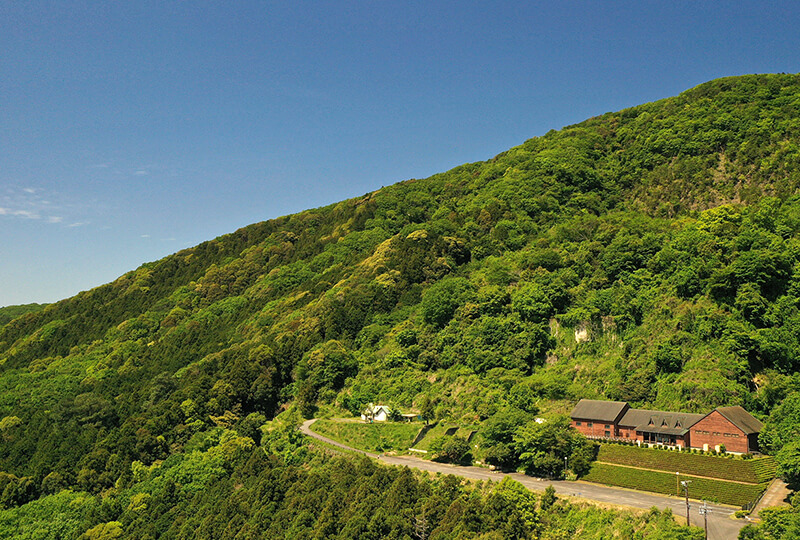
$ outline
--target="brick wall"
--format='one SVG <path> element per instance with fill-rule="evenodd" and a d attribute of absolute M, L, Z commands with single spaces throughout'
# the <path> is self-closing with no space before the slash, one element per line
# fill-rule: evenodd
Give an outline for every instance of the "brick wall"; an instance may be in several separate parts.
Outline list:
<path fill-rule="evenodd" d="M 690 442 L 692 448 L 703 448 L 704 444 L 707 444 L 709 450 L 718 445 L 724 445 L 727 451 L 734 452 L 745 453 L 749 452 L 747 435 L 729 421 L 717 411 L 714 411 L 691 427 L 690 434 Z"/>
<path fill-rule="evenodd" d="M 617 437 L 616 427 L 614 423 L 598 422 L 595 420 L 577 419 L 573 419 L 571 425 L 579 432 L 587 436 L 602 437 L 606 436 L 606 432 L 609 432 L 609 437 Z M 607 429 L 606 426 L 610 426 Z"/>

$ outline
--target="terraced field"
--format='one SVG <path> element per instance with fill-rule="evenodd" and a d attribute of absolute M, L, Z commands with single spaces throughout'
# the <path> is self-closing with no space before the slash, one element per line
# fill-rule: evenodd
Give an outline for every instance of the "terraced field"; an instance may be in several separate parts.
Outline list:
<path fill-rule="evenodd" d="M 676 473 L 643 470 L 595 462 L 587 475 L 581 478 L 587 481 L 658 493 L 676 495 Z M 744 484 L 712 479 L 687 476 L 681 476 L 681 480 L 690 480 L 689 491 L 690 497 L 694 499 L 702 499 L 719 503 L 743 506 L 757 499 L 766 488 L 769 483 L 751 484 Z"/>
<path fill-rule="evenodd" d="M 676 487 L 677 480 L 690 480 L 690 497 L 734 505 L 743 506 L 756 500 L 766 488 L 775 475 L 775 463 L 772 457 L 755 458 L 748 460 L 703 455 L 619 445 L 601 445 L 597 460 L 583 480 L 605 484 L 665 494 L 682 495 Z"/>
<path fill-rule="evenodd" d="M 747 460 L 654 449 L 645 449 L 632 446 L 616 445 L 602 445 L 596 461 L 665 471 L 692 475 L 703 476 L 739 482 L 756 483 L 769 482 L 775 475 L 775 465 L 773 457 L 764 457 Z"/>

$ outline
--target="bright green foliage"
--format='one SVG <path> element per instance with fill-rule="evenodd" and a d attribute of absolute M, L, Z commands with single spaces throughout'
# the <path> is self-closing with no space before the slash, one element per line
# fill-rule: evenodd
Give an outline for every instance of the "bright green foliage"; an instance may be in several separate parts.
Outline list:
<path fill-rule="evenodd" d="M 759 442 L 766 451 L 773 452 L 779 452 L 786 444 L 800 440 L 800 392 L 793 392 L 783 399 L 780 403 L 771 413 L 759 435 Z"/>
<path fill-rule="evenodd" d="M 402 451 L 407 450 L 422 427 L 421 423 L 391 422 L 378 422 L 374 423 L 354 422 L 342 422 L 333 420 L 319 419 L 311 426 L 314 431 L 333 439 L 347 444 L 352 447 L 373 452 L 381 452 L 385 450 L 395 450 Z"/>
<path fill-rule="evenodd" d="M 381 538 L 425 536 L 444 540 L 481 537 L 528 538 L 548 530 L 580 531 L 573 538 L 598 538 L 613 531 L 638 531 L 643 539 L 655 538 L 659 527 L 674 534 L 684 534 L 691 530 L 678 526 L 668 513 L 642 516 L 628 513 L 618 514 L 556 500 L 538 502 L 540 497 L 508 478 L 497 485 L 470 485 L 452 476 L 435 479 L 407 468 L 388 468 L 361 457 L 330 457 L 317 453 L 308 454 L 309 463 L 292 465 L 257 448 L 227 455 L 224 471 L 211 477 L 198 472 L 198 464 L 209 462 L 235 437 L 228 433 L 218 433 L 216 444 L 188 459 L 174 460 L 152 470 L 148 478 L 100 497 L 63 491 L 17 509 L 0 511 L 0 533 L 5 538 L 195 538 L 199 530 L 208 538 L 233 538 L 244 533 L 256 538 Z M 202 490 L 190 485 L 200 480 Z"/>
<path fill-rule="evenodd" d="M 28 313 L 31 313 L 39 311 L 45 308 L 48 304 L 39 304 L 33 303 L 31 304 L 8 306 L 0 308 L 0 328 L 15 318 L 20 317 Z"/>
<path fill-rule="evenodd" d="M 795 494 L 792 499 L 790 507 L 774 507 L 762 509 L 759 513 L 760 524 L 749 524 L 740 531 L 739 540 L 791 540 L 800 537 L 800 495 Z"/>
<path fill-rule="evenodd" d="M 64 487 L 100 495 L 130 481 L 133 462 L 149 469 L 190 454 L 208 434 L 224 428 L 257 444 L 255 425 L 287 408 L 312 416 L 319 407 L 340 406 L 356 414 L 369 401 L 418 409 L 425 398 L 435 401 L 434 416 L 470 424 L 485 420 L 510 405 L 548 417 L 584 397 L 611 398 L 655 408 L 705 412 L 714 406 L 740 404 L 763 418 L 800 386 L 793 377 L 800 369 L 800 82 L 797 75 L 757 75 L 714 80 L 671 98 L 599 116 L 528 141 L 484 162 L 466 164 L 429 178 L 398 183 L 351 200 L 259 223 L 144 265 L 109 283 L 0 325 L 0 419 L 7 418 L 0 450 L 0 471 L 12 488 L 2 504 L 21 505 Z M 781 416 L 773 417 L 766 447 L 776 452 L 785 441 Z M 269 435 L 266 443 L 292 459 L 303 459 Z M 159 506 L 166 521 L 173 496 L 166 492 Z M 533 448 L 534 428 L 518 440 Z M 301 527 L 307 517 L 297 517 L 282 530 Z M 545 458 L 520 446 L 533 463 Z M 91 526 L 116 520 L 105 515 Z"/>
<path fill-rule="evenodd" d="M 464 303 L 470 296 L 472 292 L 472 287 L 466 279 L 460 278 L 450 278 L 439 281 L 428 290 L 423 297 L 421 307 L 423 318 L 428 323 L 441 328 L 449 322 L 458 307 Z"/>
<path fill-rule="evenodd" d="M 447 462 L 454 463 L 470 463 L 471 449 L 469 442 L 465 438 L 458 435 L 440 437 L 431 441 L 430 447 L 430 451 L 434 456 L 434 458 Z"/>
<path fill-rule="evenodd" d="M 787 483 L 795 488 L 800 488 L 800 440 L 795 440 L 783 446 L 776 456 L 775 459 L 778 465 L 778 474 L 787 481 Z"/>
<path fill-rule="evenodd" d="M 535 421 L 529 422 L 517 429 L 514 435 L 513 446 L 520 465 L 524 468 L 527 473 L 539 476 L 560 477 L 569 469 L 580 475 L 587 471 L 594 456 L 596 446 L 571 428 L 569 418 L 565 416 L 558 416 L 541 423 Z"/>

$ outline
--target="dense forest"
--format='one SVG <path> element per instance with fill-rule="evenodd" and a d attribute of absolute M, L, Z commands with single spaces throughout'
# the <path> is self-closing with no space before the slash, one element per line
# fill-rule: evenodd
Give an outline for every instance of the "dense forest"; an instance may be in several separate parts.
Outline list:
<path fill-rule="evenodd" d="M 324 537 L 344 534 L 340 517 L 352 512 L 365 537 L 414 537 L 412 527 L 423 508 L 439 538 L 510 534 L 556 538 L 579 512 L 594 512 L 551 501 L 509 502 L 511 486 L 467 486 L 300 451 L 285 419 L 337 411 L 358 414 L 367 402 L 385 402 L 401 409 L 430 410 L 432 418 L 484 423 L 484 451 L 499 463 L 523 461 L 528 470 L 550 472 L 560 460 L 540 449 L 544 435 L 532 417 L 545 415 L 555 426 L 581 397 L 626 400 L 635 406 L 701 412 L 720 405 L 742 405 L 765 422 L 761 446 L 778 457 L 783 476 L 800 480 L 800 89 L 799 75 L 758 75 L 713 80 L 671 98 L 604 115 L 532 139 L 485 162 L 466 164 L 429 178 L 404 181 L 348 201 L 256 224 L 132 270 L 113 282 L 15 318 L 0 328 L 0 525 L 39 521 L 20 516 L 62 515 L 55 537 L 193 537 L 209 526 L 209 537 Z M 403 484 L 394 500 L 359 508 L 376 492 L 387 493 L 395 483 Z M 390 520 L 387 508 L 403 508 L 409 517 L 401 524 Z M 661 538 L 642 521 L 635 524 L 646 538 Z M 580 440 L 567 451 L 583 453 Z"/>
<path fill-rule="evenodd" d="M 0 327 L 5 325 L 12 320 L 30 312 L 38 311 L 44 308 L 47 304 L 39 304 L 34 303 L 30 304 L 18 305 L 0 307 Z"/>

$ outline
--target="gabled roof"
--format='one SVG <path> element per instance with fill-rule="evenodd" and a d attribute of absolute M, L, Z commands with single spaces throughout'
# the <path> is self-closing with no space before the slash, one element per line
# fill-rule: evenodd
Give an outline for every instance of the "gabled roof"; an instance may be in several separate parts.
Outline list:
<path fill-rule="evenodd" d="M 620 402 L 610 401 L 581 399 L 571 413 L 571 418 L 578 419 L 594 420 L 600 422 L 616 422 L 630 406 L 625 402 Z"/>
<path fill-rule="evenodd" d="M 385 405 L 376 405 L 370 404 L 365 407 L 363 412 L 368 413 L 374 414 L 378 414 L 383 410 L 387 415 L 391 414 L 391 408 Z"/>
<path fill-rule="evenodd" d="M 746 410 L 739 406 L 733 406 L 729 407 L 719 407 L 715 409 L 717 411 L 724 417 L 747 435 L 760 432 L 763 426 L 761 422 L 746 411 Z"/>
<path fill-rule="evenodd" d="M 686 433 L 691 426 L 707 415 L 701 414 L 638 409 L 629 409 L 619 421 L 619 426 L 633 427 L 638 431 L 643 431 L 653 433 L 659 433 L 673 435 L 682 435 Z"/>

